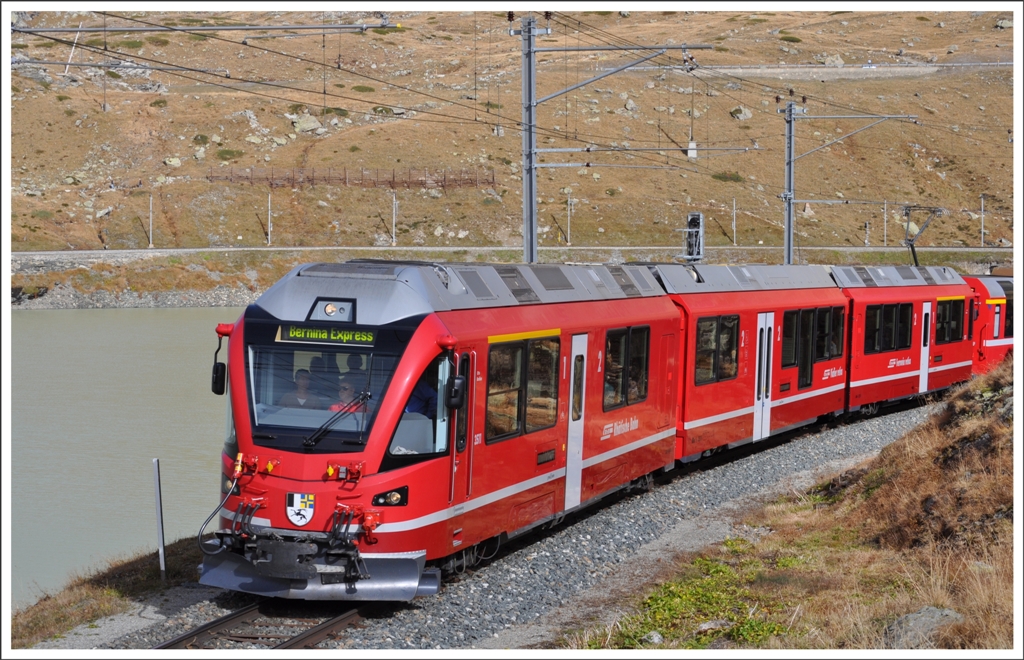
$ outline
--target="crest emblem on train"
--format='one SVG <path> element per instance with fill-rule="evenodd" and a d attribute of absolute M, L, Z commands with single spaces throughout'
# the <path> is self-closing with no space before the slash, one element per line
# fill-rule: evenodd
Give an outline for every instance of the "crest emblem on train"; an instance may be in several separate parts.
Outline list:
<path fill-rule="evenodd" d="M 297 526 L 304 526 L 312 519 L 314 510 L 315 498 L 315 494 L 292 493 L 288 493 L 286 500 L 286 513 L 289 520 Z"/>

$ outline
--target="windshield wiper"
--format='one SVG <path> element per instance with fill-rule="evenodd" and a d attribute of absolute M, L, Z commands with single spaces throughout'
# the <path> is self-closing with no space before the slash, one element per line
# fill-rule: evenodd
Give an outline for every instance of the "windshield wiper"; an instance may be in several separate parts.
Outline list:
<path fill-rule="evenodd" d="M 338 411 L 309 436 L 303 439 L 303 446 L 307 448 L 315 447 L 318 442 L 324 437 L 334 424 L 356 411 L 362 405 L 365 414 L 365 402 L 370 399 L 370 392 L 364 390 L 354 401 L 355 405 Z M 358 444 L 366 444 L 361 442 Z"/>

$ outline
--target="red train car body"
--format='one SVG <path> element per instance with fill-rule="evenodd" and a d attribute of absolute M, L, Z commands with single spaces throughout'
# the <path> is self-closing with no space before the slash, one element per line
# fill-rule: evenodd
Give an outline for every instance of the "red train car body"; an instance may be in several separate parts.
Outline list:
<path fill-rule="evenodd" d="M 215 541 L 202 542 L 201 583 L 276 597 L 342 600 L 405 600 L 438 592 L 442 571 L 459 571 L 494 552 L 499 544 L 630 486 L 645 486 L 653 473 L 723 448 L 756 441 L 818 420 L 938 390 L 969 378 L 982 348 L 990 361 L 1004 336 L 1013 287 L 980 279 L 972 284 L 949 269 L 891 267 L 615 265 L 497 265 L 354 261 L 340 264 L 305 264 L 293 270 L 218 334 L 228 340 L 228 365 L 214 362 L 214 392 L 230 394 L 220 504 Z M 998 319 L 1003 332 L 986 331 Z"/>
<path fill-rule="evenodd" d="M 999 364 L 1013 349 L 1013 283 L 1011 277 L 975 276 L 963 276 L 973 291 L 976 313 L 974 319 L 974 340 L 976 352 L 974 359 L 974 374 L 986 373 Z"/>

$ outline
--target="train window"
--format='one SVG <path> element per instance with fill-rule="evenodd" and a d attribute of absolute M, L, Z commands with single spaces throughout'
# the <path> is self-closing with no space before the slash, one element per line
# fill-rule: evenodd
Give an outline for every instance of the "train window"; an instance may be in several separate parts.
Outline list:
<path fill-rule="evenodd" d="M 695 383 L 700 384 L 714 382 L 716 374 L 716 344 L 718 321 L 717 317 L 699 319 L 697 323 L 697 339 L 695 369 Z"/>
<path fill-rule="evenodd" d="M 1004 311 L 1004 317 L 1003 336 L 1007 338 L 1013 337 L 1013 283 L 1009 280 L 999 280 L 998 282 L 1004 292 L 1006 301 Z"/>
<path fill-rule="evenodd" d="M 695 367 L 695 383 L 702 384 L 736 378 L 738 368 L 737 355 L 739 332 L 739 315 L 730 315 L 697 319 L 697 345 Z"/>
<path fill-rule="evenodd" d="M 867 307 L 865 321 L 865 354 L 907 349 L 911 344 L 913 321 L 913 303 L 900 303 L 898 304 L 874 305 Z"/>
<path fill-rule="evenodd" d="M 606 411 L 625 405 L 642 401 L 647 398 L 649 373 L 649 346 L 650 330 L 646 325 L 608 331 L 606 337 L 605 364 L 605 378 L 603 400 L 603 407 Z"/>
<path fill-rule="evenodd" d="M 813 340 L 815 309 L 805 309 L 800 311 L 800 317 L 798 347 L 798 388 L 810 387 L 813 380 Z"/>
<path fill-rule="evenodd" d="M 718 368 L 717 379 L 721 381 L 736 378 L 738 368 L 737 357 L 739 316 L 722 316 L 719 323 Z"/>
<path fill-rule="evenodd" d="M 554 338 L 531 340 L 528 344 L 528 357 L 525 425 L 527 433 L 553 426 L 557 419 L 557 409 L 559 365 L 559 340 Z"/>
<path fill-rule="evenodd" d="M 456 422 L 455 443 L 457 452 L 461 452 L 466 449 L 467 441 L 468 418 L 469 408 L 469 396 L 465 396 L 462 407 L 456 411 Z M 470 357 L 468 353 L 463 353 L 459 360 L 458 373 L 466 379 L 467 389 L 472 389 L 472 381 L 470 377 Z"/>
<path fill-rule="evenodd" d="M 819 308 L 816 310 L 815 333 L 815 350 L 814 361 L 825 360 L 829 358 L 829 345 L 832 322 L 831 323 L 832 308 Z"/>
<path fill-rule="evenodd" d="M 910 348 L 912 331 L 913 307 L 913 303 L 902 303 L 898 305 L 897 320 L 897 350 Z"/>
<path fill-rule="evenodd" d="M 553 426 L 557 420 L 559 361 L 560 341 L 556 338 L 550 337 L 492 345 L 489 352 L 488 369 L 488 392 L 485 435 L 488 442 L 505 439 Z"/>
<path fill-rule="evenodd" d="M 938 300 L 936 310 L 936 333 L 935 340 L 937 344 L 961 341 L 963 337 L 964 298 L 948 300 Z"/>
<path fill-rule="evenodd" d="M 791 367 L 797 364 L 796 354 L 797 321 L 798 311 L 794 310 L 785 312 L 783 318 L 781 365 L 783 367 Z"/>
<path fill-rule="evenodd" d="M 360 439 L 365 440 L 372 426 L 376 407 L 397 365 L 397 356 L 360 354 L 360 362 L 370 367 L 347 381 L 355 385 L 355 394 L 366 392 L 367 402 L 352 407 L 348 414 L 336 417 L 337 408 L 330 410 L 339 400 L 339 380 L 334 369 L 339 364 L 347 364 L 348 353 L 327 348 L 314 350 L 304 346 L 267 346 L 254 343 L 250 345 L 247 365 L 254 439 L 255 445 L 281 450 L 302 450 L 304 439 L 316 434 L 321 435 L 315 444 L 317 452 L 344 452 L 359 451 Z"/>
<path fill-rule="evenodd" d="M 895 350 L 896 346 L 896 319 L 897 305 L 890 304 L 882 306 L 881 351 L 888 351 Z"/>
<path fill-rule="evenodd" d="M 522 341 L 516 343 L 491 345 L 489 353 L 488 362 L 488 391 L 486 421 L 486 437 L 488 441 L 511 436 L 519 433 L 521 420 L 520 406 L 522 373 L 522 357 L 525 346 Z"/>
<path fill-rule="evenodd" d="M 878 305 L 871 305 L 866 308 L 865 321 L 865 335 L 864 350 L 865 354 L 878 353 L 881 349 L 881 315 L 882 306 Z"/>
<path fill-rule="evenodd" d="M 842 306 L 833 307 L 832 316 L 832 324 L 830 341 L 829 356 L 831 358 L 841 357 L 843 354 L 844 331 L 845 325 L 844 320 L 845 310 Z"/>
<path fill-rule="evenodd" d="M 574 360 L 573 373 L 573 379 L 572 414 L 572 421 L 577 421 L 581 418 L 583 409 L 583 398 L 584 368 L 585 364 L 583 355 L 577 355 Z"/>
<path fill-rule="evenodd" d="M 649 359 L 649 341 L 650 329 L 646 327 L 632 327 L 629 334 L 629 363 L 627 397 L 627 402 L 631 404 L 646 399 L 648 391 Z"/>
<path fill-rule="evenodd" d="M 606 340 L 605 363 L 605 378 L 603 404 L 605 411 L 625 404 L 625 396 L 623 384 L 623 367 L 625 358 L 627 354 L 628 329 L 607 331 Z"/>

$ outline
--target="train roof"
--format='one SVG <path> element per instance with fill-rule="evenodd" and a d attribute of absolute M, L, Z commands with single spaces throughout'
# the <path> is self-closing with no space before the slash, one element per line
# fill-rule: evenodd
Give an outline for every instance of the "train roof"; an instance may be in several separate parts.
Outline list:
<path fill-rule="evenodd" d="M 1012 278 L 1008 277 L 984 276 L 971 276 L 978 280 L 986 289 L 990 298 L 1013 298 L 1013 283 Z"/>
<path fill-rule="evenodd" d="M 836 288 L 838 284 L 830 277 L 826 267 L 813 265 L 766 265 L 760 264 L 738 265 L 690 265 L 667 263 L 644 263 L 639 265 L 643 266 L 656 276 L 666 292 L 671 294 L 725 292 L 734 291 Z"/>
<path fill-rule="evenodd" d="M 366 325 L 383 325 L 439 311 L 518 306 L 536 304 L 614 300 L 665 295 L 741 291 L 880 287 L 967 284 L 959 274 L 945 267 L 777 265 L 711 265 L 643 262 L 621 264 L 492 264 L 370 260 L 366 259 L 335 263 L 311 263 L 300 265 L 270 288 L 254 304 L 279 319 L 293 321 L 322 320 L 346 321 Z M 324 309 L 330 303 L 343 312 L 329 316 Z"/>
<path fill-rule="evenodd" d="M 328 302 L 340 303 L 345 310 L 354 309 L 351 320 L 360 324 L 381 325 L 437 311 L 515 306 L 544 303 L 611 300 L 665 295 L 650 270 L 636 265 L 502 264 L 438 263 L 399 261 L 353 260 L 341 263 L 312 263 L 298 266 L 263 294 L 254 304 L 281 320 L 333 320 L 322 311 Z M 346 301 L 355 301 L 354 305 L 344 306 Z"/>
<path fill-rule="evenodd" d="M 831 272 L 834 279 L 842 288 L 860 288 L 966 284 L 962 277 L 953 269 L 946 267 L 879 266 L 832 266 Z"/>

